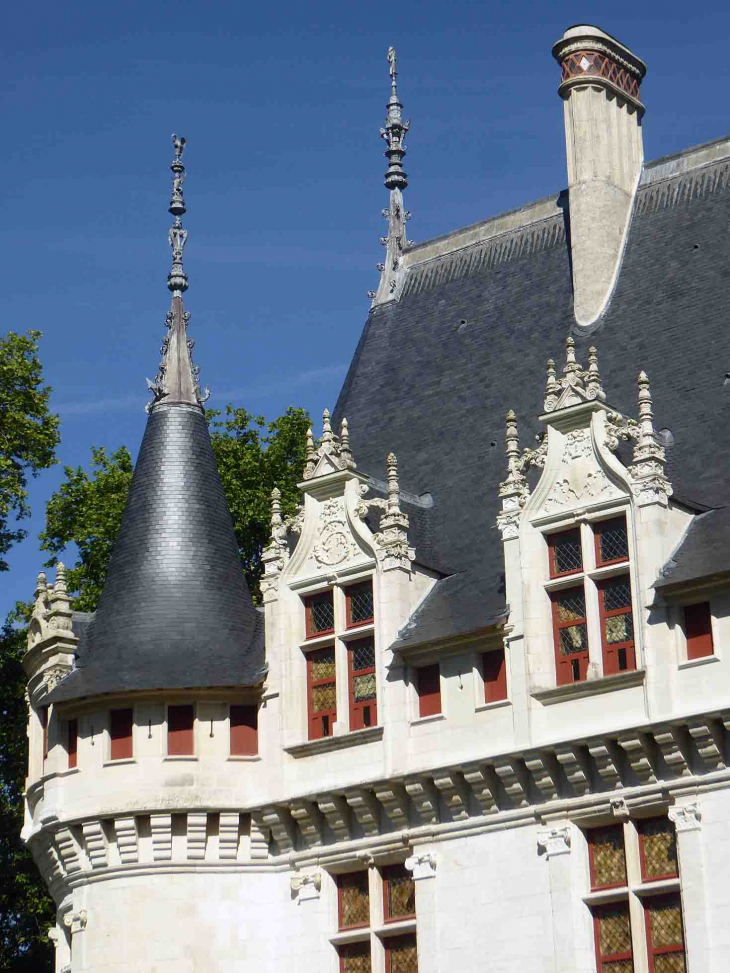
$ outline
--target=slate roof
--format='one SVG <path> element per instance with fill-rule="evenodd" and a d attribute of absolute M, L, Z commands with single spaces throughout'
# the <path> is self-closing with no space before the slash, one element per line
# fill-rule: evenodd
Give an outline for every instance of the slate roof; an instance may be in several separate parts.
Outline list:
<path fill-rule="evenodd" d="M 498 485 L 505 475 L 504 416 L 511 407 L 518 415 L 522 445 L 530 444 L 539 431 L 547 358 L 564 361 L 564 339 L 574 334 L 578 361 L 586 367 L 588 345 L 597 345 L 600 371 L 609 403 L 628 415 L 637 415 L 636 380 L 640 368 L 650 375 L 656 428 L 671 430 L 668 470 L 677 498 L 700 510 L 724 506 L 729 500 L 726 453 L 729 444 L 730 360 L 730 143 L 718 142 L 714 162 L 693 167 L 693 149 L 645 167 L 619 278 L 611 303 L 597 325 L 578 334 L 574 326 L 569 248 L 566 238 L 566 192 L 555 197 L 547 218 L 453 252 L 446 243 L 410 248 L 401 299 L 372 308 L 335 410 L 335 421 L 346 415 L 359 470 L 381 478 L 388 451 L 397 453 L 402 487 L 414 494 L 431 493 L 435 505 L 428 511 L 429 543 L 454 576 L 439 582 L 400 634 L 396 647 L 477 630 L 505 613 L 502 543 L 494 522 L 499 508 Z M 680 553 L 677 570 L 705 573 L 712 566 L 701 539 L 697 544 L 689 532 L 687 557 Z M 419 556 L 419 523 L 413 523 L 410 537 Z M 419 254 L 437 251 L 441 253 L 419 262 Z"/>
<path fill-rule="evenodd" d="M 241 566 L 232 521 L 219 477 L 203 411 L 194 405 L 155 405 L 149 416 L 121 526 L 110 561 L 107 580 L 95 614 L 74 613 L 72 624 L 79 640 L 77 667 L 49 694 L 49 703 L 95 694 L 145 689 L 251 685 L 260 682 L 264 673 L 263 618 L 252 603 Z"/>
<path fill-rule="evenodd" d="M 660 575 L 653 587 L 670 593 L 672 586 L 679 586 L 702 577 L 730 572 L 730 506 L 704 512 L 694 519 L 676 551 L 664 566 Z"/>

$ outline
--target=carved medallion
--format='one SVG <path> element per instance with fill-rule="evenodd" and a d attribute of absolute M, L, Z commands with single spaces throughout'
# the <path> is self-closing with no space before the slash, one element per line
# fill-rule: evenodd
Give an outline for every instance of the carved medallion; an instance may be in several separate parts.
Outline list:
<path fill-rule="evenodd" d="M 354 553 L 351 536 L 343 505 L 340 499 L 328 500 L 323 506 L 317 541 L 312 550 L 312 555 L 319 566 L 328 567 L 336 566 L 344 561 Z"/>

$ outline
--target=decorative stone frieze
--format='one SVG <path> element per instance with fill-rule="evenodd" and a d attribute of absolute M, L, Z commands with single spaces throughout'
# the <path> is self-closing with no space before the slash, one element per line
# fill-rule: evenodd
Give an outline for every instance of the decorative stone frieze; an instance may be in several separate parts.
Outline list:
<path fill-rule="evenodd" d="M 434 853 L 430 852 L 419 852 L 412 855 L 405 860 L 405 868 L 413 874 L 414 881 L 420 881 L 426 879 L 434 878 L 436 874 L 437 859 Z"/>

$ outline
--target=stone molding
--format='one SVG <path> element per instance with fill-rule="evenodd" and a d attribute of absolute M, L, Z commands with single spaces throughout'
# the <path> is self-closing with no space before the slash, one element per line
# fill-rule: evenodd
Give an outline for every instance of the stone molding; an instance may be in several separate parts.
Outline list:
<path fill-rule="evenodd" d="M 701 811 L 698 801 L 690 804 L 676 805 L 669 808 L 668 813 L 669 818 L 675 825 L 677 832 L 682 833 L 693 831 L 700 830 L 701 826 Z"/>
<path fill-rule="evenodd" d="M 414 881 L 418 881 L 435 877 L 437 861 L 436 856 L 431 852 L 417 853 L 405 859 L 405 868 L 413 874 Z"/>
<path fill-rule="evenodd" d="M 547 860 L 553 857 L 570 853 L 571 847 L 571 836 L 569 827 L 555 828 L 539 832 L 537 840 L 538 850 L 542 852 Z"/>

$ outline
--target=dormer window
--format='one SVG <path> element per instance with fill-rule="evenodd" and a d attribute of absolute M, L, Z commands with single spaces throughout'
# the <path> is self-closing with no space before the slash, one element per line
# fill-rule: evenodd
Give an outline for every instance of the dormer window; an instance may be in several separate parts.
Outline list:
<path fill-rule="evenodd" d="M 334 723 L 337 717 L 336 692 L 336 669 L 335 650 L 334 646 L 308 652 L 307 657 L 308 709 L 309 715 L 309 739 L 318 739 L 332 735 Z"/>
<path fill-rule="evenodd" d="M 334 632 L 335 624 L 333 592 L 330 590 L 308 597 L 305 602 L 306 612 L 306 626 L 307 638 L 316 638 Z"/>
<path fill-rule="evenodd" d="M 636 661 L 627 522 L 625 514 L 591 524 L 586 524 L 547 536 L 550 581 L 547 589 L 551 602 L 557 686 L 587 680 L 590 662 L 605 676 L 636 669 Z M 591 655 L 591 639 L 600 633 L 601 654 Z"/>
<path fill-rule="evenodd" d="M 374 604 L 372 583 L 370 579 L 364 582 L 348 586 L 345 590 L 347 629 L 370 623 L 374 621 Z"/>

